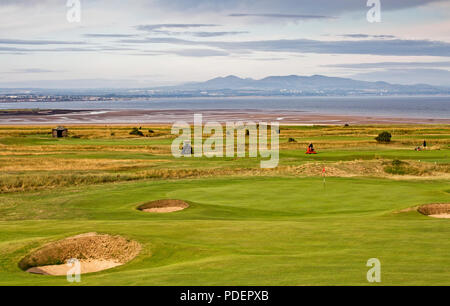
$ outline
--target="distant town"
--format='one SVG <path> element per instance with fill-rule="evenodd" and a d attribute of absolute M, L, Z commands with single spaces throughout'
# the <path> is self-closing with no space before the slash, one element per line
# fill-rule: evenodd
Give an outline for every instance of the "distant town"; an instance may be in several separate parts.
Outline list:
<path fill-rule="evenodd" d="M 26 95 L 0 95 L 0 102 L 11 102 L 9 103 L 16 102 L 56 102 L 79 101 L 112 101 L 117 99 L 109 97 L 94 96 L 86 95 L 88 96 L 68 95 L 42 95 L 28 94 Z"/>

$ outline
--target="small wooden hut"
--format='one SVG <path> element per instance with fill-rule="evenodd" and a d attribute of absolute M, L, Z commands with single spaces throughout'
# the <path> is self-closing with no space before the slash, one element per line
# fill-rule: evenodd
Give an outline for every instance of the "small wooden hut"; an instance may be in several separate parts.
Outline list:
<path fill-rule="evenodd" d="M 68 129 L 64 127 L 60 126 L 59 126 L 56 128 L 52 129 L 52 136 L 56 138 L 68 137 Z"/>

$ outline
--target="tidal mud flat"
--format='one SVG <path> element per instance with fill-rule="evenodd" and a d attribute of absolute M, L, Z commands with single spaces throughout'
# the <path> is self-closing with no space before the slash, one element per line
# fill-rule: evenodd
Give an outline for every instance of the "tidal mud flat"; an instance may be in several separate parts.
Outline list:
<path fill-rule="evenodd" d="M 0 110 L 0 125 L 14 125 L 85 124 L 171 124 L 177 121 L 193 122 L 194 114 L 202 114 L 205 121 L 216 121 L 221 123 L 229 121 L 278 122 L 283 125 L 332 125 L 355 124 L 450 124 L 450 118 L 411 118 L 376 116 L 334 115 L 300 111 L 240 109 L 219 109 L 213 110 L 209 109 L 189 110 L 126 110 L 122 109 L 82 110 Z"/>

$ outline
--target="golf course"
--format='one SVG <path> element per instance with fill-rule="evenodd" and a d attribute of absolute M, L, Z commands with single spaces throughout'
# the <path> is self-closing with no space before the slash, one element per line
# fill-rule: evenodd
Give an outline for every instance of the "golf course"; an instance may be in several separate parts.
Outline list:
<path fill-rule="evenodd" d="M 169 125 L 136 126 L 139 133 L 131 133 L 134 126 L 116 125 L 68 125 L 68 137 L 52 138 L 52 126 L 17 126 L 0 126 L 0 285 L 243 285 L 247 286 L 262 285 L 450 285 L 450 220 L 444 211 L 438 219 L 421 213 L 420 207 L 426 204 L 450 204 L 450 125 L 280 126 L 280 147 L 278 168 L 260 169 L 261 157 L 173 158 L 170 145 L 175 138 Z M 81 275 L 81 282 L 69 283 L 65 276 L 28 273 L 20 263 L 25 258 L 49 244 L 87 233 L 124 237 L 127 242 L 136 244 L 136 256 L 108 269 Z M 186 204 L 171 212 L 157 214 L 147 203 L 166 199 L 177 200 Z M 367 260 L 377 258 L 381 264 L 381 283 L 369 283 L 367 277 Z M 391 142 L 378 142 L 374 139 L 385 130 L 393 136 Z M 58 256 L 45 259 L 43 265 L 65 264 Z M 318 154 L 305 155 L 308 143 L 313 143 Z M 426 140 L 428 146 L 420 151 L 414 150 Z"/>

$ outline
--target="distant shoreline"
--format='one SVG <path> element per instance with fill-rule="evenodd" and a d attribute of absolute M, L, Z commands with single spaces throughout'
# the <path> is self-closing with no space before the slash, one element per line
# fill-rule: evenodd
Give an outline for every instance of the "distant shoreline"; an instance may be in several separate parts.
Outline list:
<path fill-rule="evenodd" d="M 222 123 L 227 121 L 277 122 L 281 125 L 336 125 L 389 124 L 450 124 L 450 118 L 413 118 L 378 116 L 335 115 L 302 111 L 239 109 L 225 109 L 174 110 L 170 109 L 162 110 L 139 110 L 135 109 L 129 110 L 118 109 L 72 110 L 28 110 L 0 110 L 0 125 L 4 126 L 21 125 L 74 125 L 78 124 L 85 125 L 127 125 L 150 124 L 172 124 L 177 121 L 185 121 L 191 123 L 195 114 L 203 114 L 203 121 L 216 121 Z"/>

